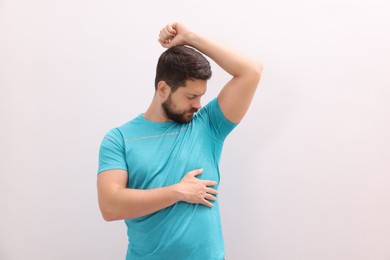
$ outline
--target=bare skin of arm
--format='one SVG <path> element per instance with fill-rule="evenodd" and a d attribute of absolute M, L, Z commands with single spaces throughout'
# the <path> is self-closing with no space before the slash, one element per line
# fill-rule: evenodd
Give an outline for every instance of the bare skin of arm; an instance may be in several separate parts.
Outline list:
<path fill-rule="evenodd" d="M 172 23 L 164 27 L 160 32 L 159 41 L 162 46 L 167 48 L 178 45 L 187 45 L 193 47 L 212 59 L 223 69 L 233 77 L 222 89 L 218 96 L 218 102 L 225 117 L 232 122 L 237 123 L 241 121 L 248 109 L 250 105 L 261 77 L 262 69 L 262 65 L 214 40 L 191 31 L 179 23 Z"/>
<path fill-rule="evenodd" d="M 97 182 L 99 206 L 104 219 L 108 221 L 136 218 L 150 214 L 172 205 L 179 201 L 184 201 L 190 203 L 198 203 L 213 208 L 213 204 L 209 201 L 216 201 L 215 195 L 218 191 L 209 187 L 216 185 L 216 181 L 198 179 L 197 176 L 203 172 L 202 168 L 187 173 L 179 183 L 169 186 L 146 190 L 125 188 L 129 177 L 125 170 L 110 170 L 99 173 Z"/>

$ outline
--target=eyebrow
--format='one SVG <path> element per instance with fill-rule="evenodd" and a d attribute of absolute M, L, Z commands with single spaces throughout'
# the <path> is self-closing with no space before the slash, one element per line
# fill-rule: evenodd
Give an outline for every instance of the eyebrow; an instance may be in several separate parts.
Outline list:
<path fill-rule="evenodd" d="M 186 95 L 199 96 L 203 96 L 205 93 L 200 94 L 190 93 L 186 93 Z"/>

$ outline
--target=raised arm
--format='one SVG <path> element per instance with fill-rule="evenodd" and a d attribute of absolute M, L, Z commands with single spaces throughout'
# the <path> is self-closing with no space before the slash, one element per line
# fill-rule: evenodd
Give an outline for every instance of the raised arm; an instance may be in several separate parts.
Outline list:
<path fill-rule="evenodd" d="M 232 76 L 232 79 L 223 87 L 218 96 L 218 101 L 223 113 L 227 119 L 232 122 L 237 123 L 241 121 L 248 109 L 250 105 L 261 77 L 262 69 L 262 65 L 247 57 L 209 38 L 196 33 L 189 30 L 180 23 L 172 23 L 163 28 L 160 32 L 159 41 L 163 47 L 168 48 L 177 45 L 188 45 L 198 50 L 213 60 L 223 69 Z"/>

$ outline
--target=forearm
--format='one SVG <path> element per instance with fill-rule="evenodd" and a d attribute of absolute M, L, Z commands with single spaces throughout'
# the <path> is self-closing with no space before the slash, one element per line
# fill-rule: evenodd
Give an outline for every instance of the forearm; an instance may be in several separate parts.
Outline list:
<path fill-rule="evenodd" d="M 186 37 L 186 44 L 195 48 L 204 54 L 209 57 L 219 65 L 223 69 L 227 72 L 234 77 L 255 77 L 256 83 L 260 76 L 262 68 L 260 64 L 251 59 L 228 47 L 212 39 L 196 33 L 190 32 Z"/>
<path fill-rule="evenodd" d="M 135 218 L 147 215 L 155 212 L 170 206 L 177 202 L 180 198 L 175 189 L 175 185 L 165 187 L 146 190 L 124 188 L 113 191 L 109 194 L 105 194 L 105 196 L 100 199 L 100 206 L 104 219 L 108 221 Z"/>

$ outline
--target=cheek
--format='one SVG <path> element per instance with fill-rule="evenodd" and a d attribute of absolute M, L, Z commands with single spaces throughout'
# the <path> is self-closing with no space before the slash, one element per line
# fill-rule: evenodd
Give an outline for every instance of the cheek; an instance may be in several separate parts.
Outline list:
<path fill-rule="evenodd" d="M 177 113 L 181 113 L 185 112 L 189 109 L 191 105 L 187 102 L 180 100 L 177 101 L 172 103 L 172 107 Z"/>
<path fill-rule="evenodd" d="M 193 108 L 194 103 L 193 100 L 188 100 L 188 98 L 180 96 L 175 96 L 177 97 L 172 97 L 171 101 L 172 106 L 171 107 L 178 113 L 186 113 L 192 110 Z"/>

